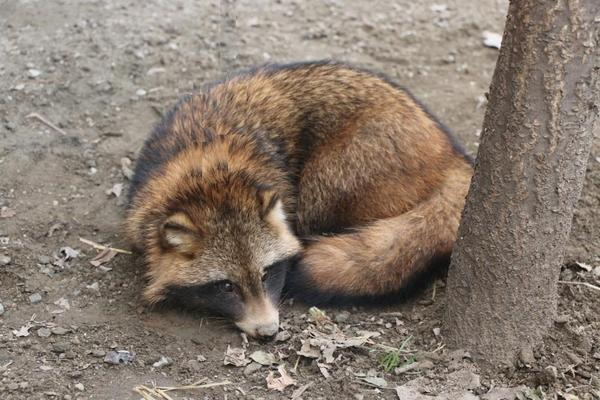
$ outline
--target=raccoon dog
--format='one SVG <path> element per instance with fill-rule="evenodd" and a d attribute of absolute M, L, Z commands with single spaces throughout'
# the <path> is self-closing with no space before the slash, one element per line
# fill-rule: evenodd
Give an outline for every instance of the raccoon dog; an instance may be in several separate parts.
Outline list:
<path fill-rule="evenodd" d="M 448 263 L 472 173 L 472 163 L 452 137 L 408 92 L 379 75 L 337 62 L 310 62 L 285 65 L 267 65 L 240 73 L 181 100 L 154 129 L 141 150 L 132 181 L 126 224 L 127 237 L 146 259 L 148 283 L 143 296 L 150 303 L 172 301 L 193 309 L 205 309 L 226 317 L 251 336 L 273 336 L 279 325 L 278 303 L 285 283 L 294 297 L 311 304 L 364 301 L 401 296 L 418 279 L 432 275 Z"/>

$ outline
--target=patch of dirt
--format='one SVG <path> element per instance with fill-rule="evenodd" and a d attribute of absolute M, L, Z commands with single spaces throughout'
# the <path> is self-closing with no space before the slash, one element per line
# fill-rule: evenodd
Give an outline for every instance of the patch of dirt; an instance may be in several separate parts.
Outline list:
<path fill-rule="evenodd" d="M 522 366 L 501 376 L 474 378 L 468 355 L 446 352 L 440 323 L 444 301 L 443 283 L 438 283 L 434 300 L 431 288 L 412 302 L 386 310 L 326 310 L 329 322 L 319 325 L 305 306 L 285 304 L 281 314 L 290 339 L 267 344 L 251 341 L 248 345 L 228 323 L 207 316 L 146 310 L 139 299 L 143 270 L 135 256 L 120 254 L 98 267 L 89 262 L 99 252 L 78 238 L 124 248 L 119 232 L 124 200 L 115 184 L 128 185 L 123 158 L 134 161 L 143 140 L 161 114 L 180 96 L 233 69 L 271 61 L 277 62 L 330 58 L 344 60 L 385 73 L 408 88 L 457 133 L 471 152 L 475 152 L 489 83 L 498 51 L 482 46 L 482 31 L 502 31 L 507 4 L 504 0 L 390 1 L 375 0 L 362 2 L 281 0 L 161 1 L 134 2 L 123 0 L 66 1 L 0 0 L 0 160 L 0 391 L 2 399 L 140 399 L 132 389 L 139 385 L 181 386 L 198 382 L 231 384 L 169 394 L 174 398 L 249 399 L 291 398 L 296 389 L 296 398 L 314 399 L 343 398 L 369 399 L 398 397 L 395 388 L 426 398 L 482 396 L 495 386 L 513 387 L 523 384 L 549 394 L 575 394 L 584 399 L 599 398 L 600 310 L 598 292 L 581 285 L 561 285 L 560 320 L 549 332 L 545 343 L 531 355 L 525 354 Z M 600 140 L 596 137 L 566 259 L 600 267 Z M 227 348 L 245 348 L 246 358 L 258 350 L 271 353 L 297 383 L 280 391 L 266 387 L 269 371 L 273 371 L 270 387 L 281 376 L 275 365 L 257 367 L 222 365 Z M 366 342 L 332 351 L 321 334 L 359 337 L 366 332 L 377 333 Z M 564 269 L 563 280 L 598 284 L 599 276 L 574 266 Z M 118 350 L 136 353 L 130 364 L 114 365 L 104 362 L 107 353 Z M 322 339 L 313 350 L 319 359 L 297 355 L 306 340 Z M 381 364 L 385 355 L 388 364 L 399 368 L 401 373 L 385 372 Z M 164 366 L 153 366 L 162 356 L 169 360 Z"/>

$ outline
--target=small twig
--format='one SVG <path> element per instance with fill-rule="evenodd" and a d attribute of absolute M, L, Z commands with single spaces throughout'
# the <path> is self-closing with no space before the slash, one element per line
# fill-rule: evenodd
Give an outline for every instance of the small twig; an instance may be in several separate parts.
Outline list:
<path fill-rule="evenodd" d="M 5 370 L 12 364 L 13 364 L 13 360 L 9 360 L 6 364 L 2 365 L 0 365 L 0 371 L 4 371 Z"/>
<path fill-rule="evenodd" d="M 385 387 L 379 386 L 362 380 L 358 380 L 354 382 L 361 384 L 371 387 L 383 390 L 395 390 L 395 388 Z"/>
<path fill-rule="evenodd" d="M 118 253 L 127 254 L 133 254 L 133 253 L 127 250 L 106 246 L 100 244 L 96 242 L 83 238 L 80 237 L 79 240 L 84 243 L 89 245 L 99 250 L 112 250 Z"/>
<path fill-rule="evenodd" d="M 25 117 L 28 118 L 33 118 L 38 120 L 47 126 L 62 134 L 66 136 L 67 134 L 66 132 L 45 118 L 39 114 L 37 113 L 30 113 L 30 114 Z"/>
<path fill-rule="evenodd" d="M 433 284 L 433 288 L 431 300 L 433 302 L 435 301 L 437 285 L 437 281 L 434 281 Z"/>
<path fill-rule="evenodd" d="M 445 344 L 442 344 L 434 350 L 433 349 L 432 353 L 436 353 L 437 351 L 442 350 L 445 346 Z"/>
<path fill-rule="evenodd" d="M 174 400 L 174 399 L 165 393 L 165 390 L 159 389 L 160 388 L 155 388 L 155 391 L 161 396 L 165 399 L 168 400 Z"/>
<path fill-rule="evenodd" d="M 559 281 L 559 283 L 564 284 L 575 285 L 579 285 L 587 287 L 594 290 L 600 291 L 600 287 L 596 286 L 586 282 L 568 281 Z"/>
<path fill-rule="evenodd" d="M 190 385 L 183 386 L 177 387 L 162 387 L 156 386 L 152 388 L 142 385 L 134 387 L 133 390 L 137 393 L 143 396 L 144 400 L 175 400 L 165 392 L 171 391 L 190 390 L 202 389 L 231 384 L 231 382 L 227 381 L 218 382 L 212 383 L 200 384 L 206 381 L 206 378 L 203 379 L 194 383 Z"/>
<path fill-rule="evenodd" d="M 298 356 L 297 358 L 293 369 L 294 373 L 297 373 L 297 368 L 299 364 L 300 358 L 302 357 Z"/>
<path fill-rule="evenodd" d="M 156 400 L 156 398 L 150 394 L 152 390 L 144 386 L 138 386 L 133 389 L 136 393 L 140 394 L 144 399 L 145 400 Z"/>

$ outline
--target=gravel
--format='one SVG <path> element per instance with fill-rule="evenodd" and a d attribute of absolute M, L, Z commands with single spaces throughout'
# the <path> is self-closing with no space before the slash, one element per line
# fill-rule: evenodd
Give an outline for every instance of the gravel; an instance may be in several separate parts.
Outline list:
<path fill-rule="evenodd" d="M 37 304 L 41 302 L 42 301 L 42 297 L 40 293 L 34 293 L 28 297 L 31 304 Z"/>

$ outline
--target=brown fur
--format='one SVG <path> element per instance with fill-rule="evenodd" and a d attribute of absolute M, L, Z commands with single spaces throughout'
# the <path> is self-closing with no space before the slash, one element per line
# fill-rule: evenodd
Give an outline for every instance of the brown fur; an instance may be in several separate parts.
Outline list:
<path fill-rule="evenodd" d="M 450 256 L 472 171 L 471 165 L 449 135 L 406 91 L 373 74 L 337 63 L 307 63 L 287 66 L 265 66 L 213 85 L 180 103 L 148 139 L 138 162 L 126 224 L 128 238 L 145 253 L 150 281 L 144 296 L 151 302 L 163 300 L 167 286 L 206 283 L 226 276 L 251 290 L 266 263 L 301 252 L 301 260 L 297 267 L 298 287 L 335 296 L 381 296 L 401 290 L 415 276 L 426 271 L 432 260 Z M 295 237 L 312 239 L 302 251 Z"/>

